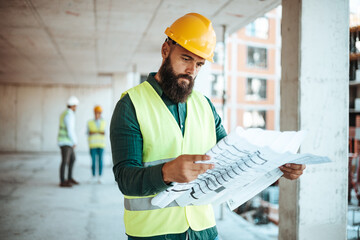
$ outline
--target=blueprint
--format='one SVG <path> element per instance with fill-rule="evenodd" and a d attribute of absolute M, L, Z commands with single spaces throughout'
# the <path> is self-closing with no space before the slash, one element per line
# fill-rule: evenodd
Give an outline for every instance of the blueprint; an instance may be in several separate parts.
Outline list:
<path fill-rule="evenodd" d="M 211 160 L 203 162 L 198 162 L 198 164 L 207 163 L 212 163 L 216 166 L 203 174 L 199 175 L 197 179 L 188 183 L 173 183 L 171 187 L 155 196 L 152 200 L 152 204 L 158 207 L 163 208 L 170 204 L 181 206 L 210 204 L 219 204 L 226 201 L 230 209 L 234 209 L 244 203 L 279 179 L 283 173 L 279 170 L 279 166 L 289 163 L 306 164 L 317 164 L 330 162 L 330 158 L 308 154 L 296 154 L 299 148 L 306 135 L 306 131 L 294 131 L 284 132 L 256 129 L 245 129 L 238 127 L 226 137 L 220 141 L 205 154 L 211 156 Z"/>

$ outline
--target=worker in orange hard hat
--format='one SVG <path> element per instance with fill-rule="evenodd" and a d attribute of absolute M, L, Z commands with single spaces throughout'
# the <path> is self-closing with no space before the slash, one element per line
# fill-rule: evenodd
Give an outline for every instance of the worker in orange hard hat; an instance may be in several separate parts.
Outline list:
<path fill-rule="evenodd" d="M 105 139 L 105 132 L 106 124 L 105 120 L 101 116 L 103 110 L 101 106 L 98 105 L 94 107 L 94 119 L 89 120 L 87 125 L 88 131 L 88 140 L 92 162 L 92 173 L 91 182 L 95 182 L 97 177 L 97 182 L 101 184 L 101 180 L 103 165 L 103 156 L 105 145 L 106 140 Z M 98 171 L 96 171 L 96 166 L 98 166 Z"/>
<path fill-rule="evenodd" d="M 204 154 L 220 140 L 225 137 L 226 133 L 219 116 L 210 100 L 198 91 L 193 90 L 194 82 L 196 77 L 206 60 L 212 61 L 216 40 L 215 32 L 209 19 L 199 13 L 189 13 L 179 18 L 164 31 L 167 37 L 161 48 L 162 63 L 157 73 L 150 73 L 146 81 L 135 87 L 123 93 L 113 112 L 110 128 L 110 136 L 114 166 L 113 171 L 120 190 L 124 195 L 124 218 L 126 233 L 129 239 L 196 239 L 211 240 L 218 239 L 213 210 L 211 205 L 189 206 L 181 207 L 174 201 L 162 208 L 152 205 L 152 199 L 159 193 L 169 188 L 173 182 L 184 183 L 193 181 L 201 174 L 215 166 L 207 161 L 211 158 Z M 295 170 L 291 173 L 297 178 L 302 174 L 302 170 Z M 195 164 L 200 160 L 204 164 Z"/>

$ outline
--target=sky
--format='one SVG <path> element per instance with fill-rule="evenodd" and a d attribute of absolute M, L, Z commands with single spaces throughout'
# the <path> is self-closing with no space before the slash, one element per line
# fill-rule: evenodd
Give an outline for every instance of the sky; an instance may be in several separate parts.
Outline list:
<path fill-rule="evenodd" d="M 349 1 L 350 7 L 350 27 L 360 25 L 360 0 L 351 0 Z"/>

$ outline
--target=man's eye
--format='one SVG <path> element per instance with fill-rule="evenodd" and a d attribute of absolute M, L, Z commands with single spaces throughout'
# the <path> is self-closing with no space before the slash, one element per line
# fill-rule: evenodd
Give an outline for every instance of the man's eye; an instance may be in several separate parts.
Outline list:
<path fill-rule="evenodd" d="M 184 62 L 185 61 L 189 61 L 191 59 L 183 57 Z"/>

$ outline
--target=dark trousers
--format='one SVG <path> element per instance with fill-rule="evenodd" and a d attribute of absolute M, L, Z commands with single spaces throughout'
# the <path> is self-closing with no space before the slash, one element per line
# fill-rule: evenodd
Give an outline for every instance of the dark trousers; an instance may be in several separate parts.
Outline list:
<path fill-rule="evenodd" d="M 67 180 L 73 179 L 72 178 L 72 171 L 73 165 L 75 161 L 75 155 L 73 147 L 69 146 L 61 146 L 61 153 L 62 159 L 60 167 L 60 179 L 61 183 L 65 182 L 65 170 L 67 163 L 68 165 L 68 175 Z"/>

